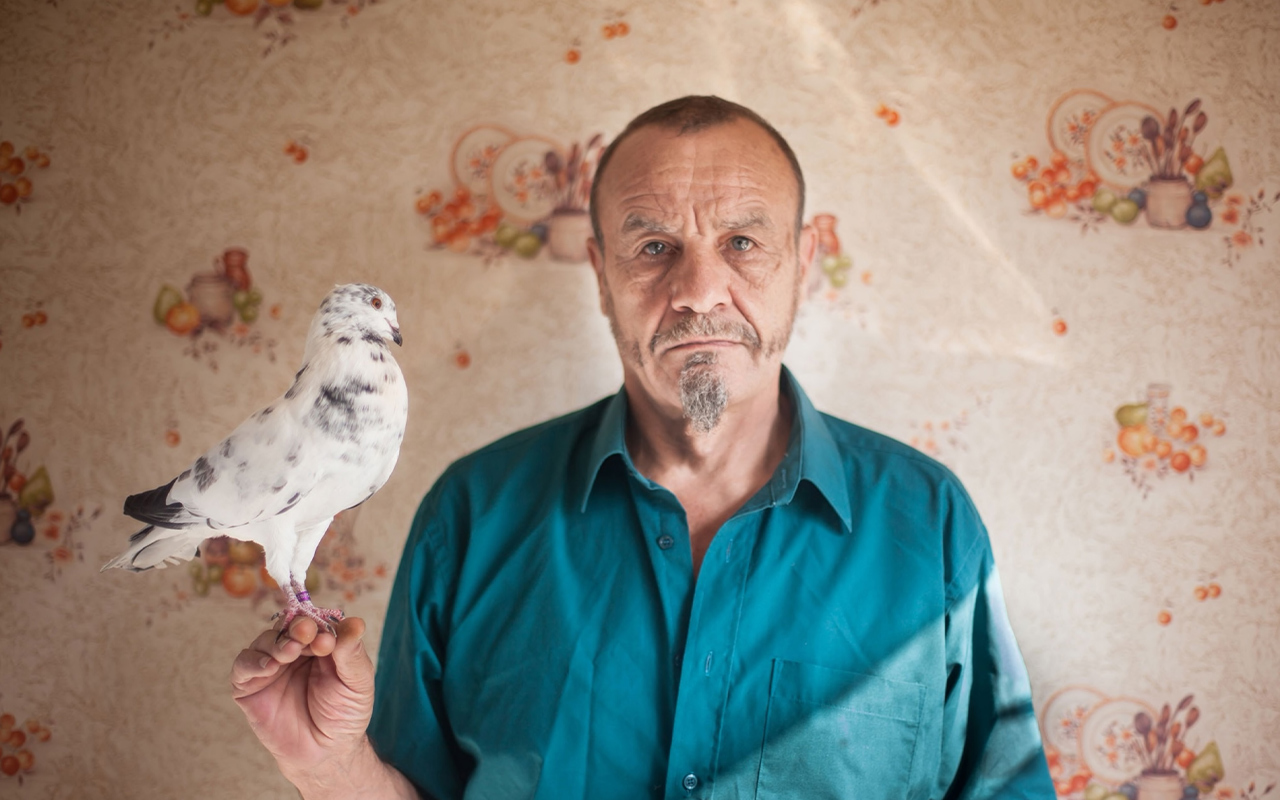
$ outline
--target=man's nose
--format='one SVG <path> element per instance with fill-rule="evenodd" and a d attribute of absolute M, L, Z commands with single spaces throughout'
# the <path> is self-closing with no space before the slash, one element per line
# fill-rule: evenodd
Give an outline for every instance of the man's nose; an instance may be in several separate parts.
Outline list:
<path fill-rule="evenodd" d="M 690 247 L 683 252 L 671 274 L 670 290 L 672 307 L 675 311 L 702 314 L 706 314 L 731 304 L 730 283 L 733 272 L 716 251 L 710 247 Z"/>

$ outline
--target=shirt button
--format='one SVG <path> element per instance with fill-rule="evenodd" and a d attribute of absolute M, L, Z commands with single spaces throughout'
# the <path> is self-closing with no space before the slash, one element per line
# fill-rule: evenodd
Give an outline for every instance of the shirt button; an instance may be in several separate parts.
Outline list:
<path fill-rule="evenodd" d="M 698 779 L 696 775 L 692 773 L 688 773 L 682 780 L 682 786 L 688 791 L 692 791 L 698 786 Z"/>
<path fill-rule="evenodd" d="M 675 541 L 673 536 L 667 534 L 663 534 L 657 538 L 656 542 L 660 549 L 667 550 L 673 548 Z"/>

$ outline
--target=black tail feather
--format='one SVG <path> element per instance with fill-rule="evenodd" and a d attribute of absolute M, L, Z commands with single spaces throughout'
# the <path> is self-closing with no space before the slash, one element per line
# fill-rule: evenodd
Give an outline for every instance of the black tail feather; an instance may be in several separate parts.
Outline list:
<path fill-rule="evenodd" d="M 167 503 L 169 493 L 177 479 L 175 478 L 166 484 L 149 491 L 131 495 L 125 501 L 123 510 L 126 515 L 153 526 L 176 530 L 189 527 L 193 524 L 189 521 L 175 522 L 176 519 L 185 515 L 187 509 L 180 503 Z M 145 529 L 132 537 L 131 542 L 147 533 Z"/>

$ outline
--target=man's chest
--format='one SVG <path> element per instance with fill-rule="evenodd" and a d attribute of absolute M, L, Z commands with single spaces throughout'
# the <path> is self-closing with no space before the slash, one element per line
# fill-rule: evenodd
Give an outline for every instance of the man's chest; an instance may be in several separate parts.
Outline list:
<path fill-rule="evenodd" d="M 535 792 L 493 796 L 574 796 L 599 793 L 603 787 L 629 787 L 604 796 L 768 797 L 785 795 L 798 774 L 824 775 L 832 787 L 891 776 L 885 796 L 903 797 L 923 765 L 915 744 L 928 733 L 924 709 L 940 696 L 944 672 L 941 574 L 937 557 L 903 548 L 887 530 L 842 530 L 836 522 L 772 507 L 728 521 L 710 542 L 695 581 L 690 533 L 681 515 L 632 507 L 573 524 L 540 523 L 507 543 L 502 555 L 465 561 L 444 664 L 445 701 L 455 735 L 479 751 L 473 786 L 540 786 Z M 810 783 L 810 796 L 821 796 L 820 783 Z"/>

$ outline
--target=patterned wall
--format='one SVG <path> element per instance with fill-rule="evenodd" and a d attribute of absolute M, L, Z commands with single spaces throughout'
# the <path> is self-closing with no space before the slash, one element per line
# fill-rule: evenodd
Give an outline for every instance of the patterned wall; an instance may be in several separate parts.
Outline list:
<path fill-rule="evenodd" d="M 639 0 L 631 3 L 367 0 L 56 0 L 2 3 L 0 126 L 0 599 L 0 795 L 33 798 L 292 797 L 227 695 L 229 661 L 280 604 L 256 547 L 215 541 L 191 564 L 141 575 L 97 573 L 134 528 L 118 513 L 125 495 L 161 484 L 291 381 L 312 310 L 334 282 L 377 282 L 397 300 L 406 345 L 398 355 L 412 391 L 409 430 L 399 467 L 382 493 L 329 531 L 307 581 L 318 599 L 367 618 L 376 643 L 391 576 L 416 502 L 450 460 L 504 433 L 588 403 L 618 388 L 621 372 L 581 249 L 584 204 L 601 144 L 642 108 L 684 93 L 715 93 L 753 106 L 789 136 L 810 179 L 809 216 L 823 235 L 788 361 L 819 407 L 904 440 L 953 467 L 970 488 L 990 528 L 1061 797 L 1134 796 L 1143 769 L 1159 761 L 1175 771 L 1171 797 L 1258 798 L 1280 774 L 1279 470 L 1280 408 L 1280 218 L 1279 15 L 1273 0 L 1082 0 L 1070 4 L 984 0 Z"/>

